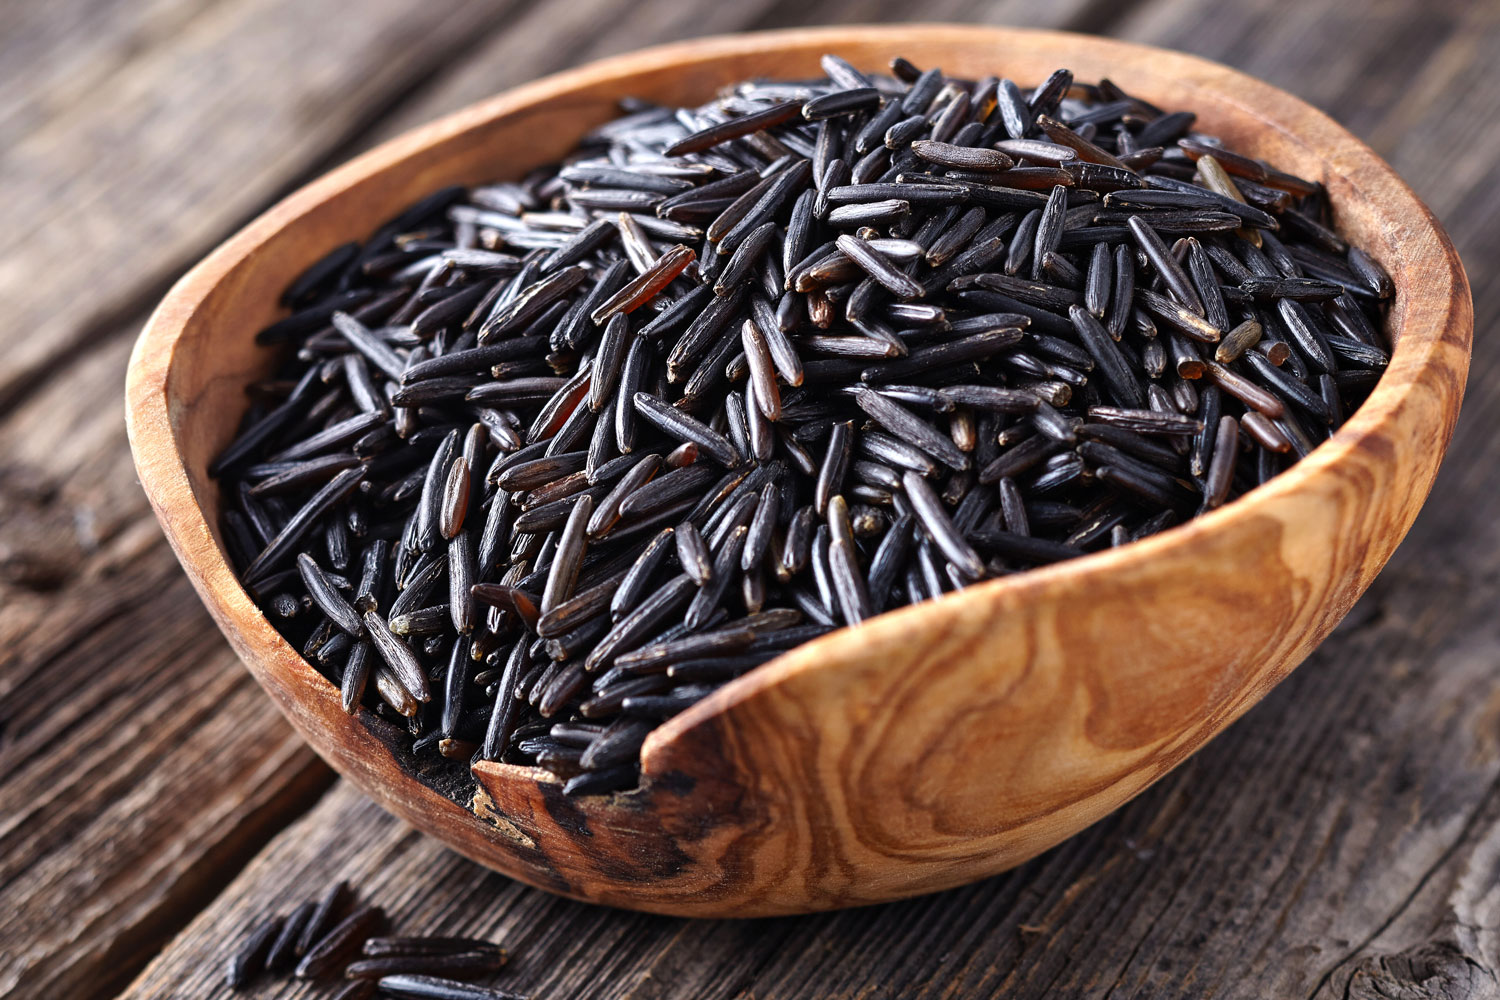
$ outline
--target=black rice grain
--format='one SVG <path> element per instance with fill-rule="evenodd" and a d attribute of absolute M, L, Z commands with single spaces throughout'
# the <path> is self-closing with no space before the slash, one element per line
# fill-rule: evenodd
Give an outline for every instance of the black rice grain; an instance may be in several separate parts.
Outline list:
<path fill-rule="evenodd" d="M 412 974 L 434 975 L 463 980 L 481 977 L 497 971 L 505 965 L 506 959 L 503 952 L 485 950 L 431 954 L 389 955 L 359 959 L 346 966 L 344 974 L 348 979 L 378 979 L 389 975 Z"/>
<path fill-rule="evenodd" d="M 279 933 L 268 952 L 265 962 L 266 969 L 274 975 L 284 975 L 296 965 L 299 954 L 298 947 L 304 931 L 315 911 L 317 904 L 313 901 L 308 901 L 299 905 L 286 919 Z"/>
<path fill-rule="evenodd" d="M 380 907 L 364 906 L 352 913 L 328 931 L 326 935 L 311 946 L 296 967 L 296 977 L 302 979 L 314 979 L 321 978 L 341 967 L 343 962 L 358 953 L 363 941 L 379 931 L 385 923 L 385 913 Z"/>
<path fill-rule="evenodd" d="M 377 981 L 378 990 L 383 995 L 411 1000 L 529 1000 L 522 995 L 498 989 L 471 984 L 435 976 L 408 974 L 384 976 Z"/>
<path fill-rule="evenodd" d="M 264 970 L 267 956 L 281 932 L 284 918 L 278 915 L 266 918 L 254 927 L 243 943 L 230 957 L 225 968 L 225 982 L 231 989 L 238 990 L 247 986 Z"/>

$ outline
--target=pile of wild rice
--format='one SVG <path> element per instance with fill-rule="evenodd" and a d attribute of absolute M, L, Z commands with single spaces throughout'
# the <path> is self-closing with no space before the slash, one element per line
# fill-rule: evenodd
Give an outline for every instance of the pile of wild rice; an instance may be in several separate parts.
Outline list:
<path fill-rule="evenodd" d="M 348 884 L 340 881 L 318 898 L 305 901 L 289 914 L 271 914 L 256 920 L 224 964 L 225 983 L 233 990 L 245 989 L 263 975 L 283 978 L 291 974 L 302 980 L 345 979 L 333 1000 L 368 1000 L 376 995 L 411 1000 L 527 1000 L 515 993 L 466 982 L 501 971 L 509 960 L 505 950 L 492 942 L 466 937 L 420 936 L 385 936 L 386 914 L 380 906 L 366 905 L 350 909 L 353 899 Z"/>
<path fill-rule="evenodd" d="M 1107 82 L 1085 86 L 1060 70 L 1029 94 L 1007 79 L 958 80 L 896 60 L 890 76 L 867 76 L 830 55 L 821 81 L 742 83 L 697 110 L 639 106 L 587 136 L 569 160 L 515 182 L 439 191 L 313 266 L 285 292 L 291 314 L 260 333 L 260 342 L 293 348 L 279 378 L 257 384 L 242 433 L 214 465 L 226 498 L 222 533 L 250 591 L 287 636 L 359 706 L 409 726 L 416 753 L 541 765 L 579 794 L 632 787 L 647 733 L 724 682 L 827 630 L 984 580 L 1124 543 L 1212 509 L 1273 476 L 1329 435 L 1375 383 L 1388 359 L 1379 329 L 1391 282 L 1377 264 L 1333 232 L 1323 189 L 1194 132 L 1192 112 L 1165 112 Z"/>

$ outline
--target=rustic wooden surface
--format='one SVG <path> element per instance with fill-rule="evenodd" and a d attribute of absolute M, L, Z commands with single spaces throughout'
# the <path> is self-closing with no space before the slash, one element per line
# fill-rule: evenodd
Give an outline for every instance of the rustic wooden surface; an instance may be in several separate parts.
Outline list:
<path fill-rule="evenodd" d="M 219 946 L 253 911 L 293 901 L 347 871 L 410 929 L 494 931 L 518 952 L 508 984 L 541 997 L 1500 997 L 1500 621 L 1494 613 L 1500 558 L 1500 355 L 1489 318 L 1499 309 L 1500 9 L 1494 2 L 1203 0 L 926 1 L 770 0 L 691 6 L 669 0 L 463 3 L 458 0 L 226 0 L 26 1 L 0 5 L 0 177 L 11 233 L 0 258 L 0 591 L 0 996 L 65 997 L 216 997 Z M 902 18 L 921 17 L 1078 27 L 1190 50 L 1248 70 L 1327 109 L 1394 163 L 1447 225 L 1469 268 L 1479 324 L 1468 400 L 1448 464 L 1422 519 L 1362 604 L 1310 661 L 1227 733 L 1127 808 L 1009 876 L 909 903 L 786 921 L 700 923 L 644 917 L 567 903 L 480 872 L 338 786 L 310 807 L 332 780 L 238 667 L 177 569 L 133 480 L 119 412 L 128 342 L 167 282 L 274 197 L 381 138 L 508 85 L 606 53 L 683 35 L 775 25 Z"/>

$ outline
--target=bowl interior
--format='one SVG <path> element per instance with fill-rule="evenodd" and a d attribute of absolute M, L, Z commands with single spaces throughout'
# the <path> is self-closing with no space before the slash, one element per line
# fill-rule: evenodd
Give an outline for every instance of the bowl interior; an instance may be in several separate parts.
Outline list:
<path fill-rule="evenodd" d="M 579 92 L 487 121 L 484 104 L 447 122 L 449 135 L 424 148 L 417 148 L 391 168 L 338 190 L 327 201 L 294 196 L 304 209 L 268 237 L 257 250 L 252 267 L 235 267 L 210 293 L 202 314 L 215 316 L 214 329 L 182 338 L 169 378 L 169 395 L 192 395 L 192 419 L 172 421 L 193 490 L 220 547 L 218 487 L 205 471 L 213 458 L 231 440 L 247 406 L 244 386 L 272 371 L 282 355 L 254 343 L 254 333 L 283 314 L 276 304 L 281 291 L 307 266 L 343 241 L 367 238 L 381 222 L 421 196 L 446 185 L 513 179 L 566 155 L 583 133 L 618 114 L 617 99 L 627 96 L 689 106 L 710 99 L 721 85 L 749 77 L 800 78 L 819 75 L 818 47 L 790 51 L 768 45 L 764 50 L 706 53 L 678 69 L 667 65 L 612 74 Z M 1199 115 L 1197 129 L 1220 136 L 1231 147 L 1327 185 L 1339 231 L 1378 259 L 1386 258 L 1391 232 L 1379 215 L 1344 211 L 1358 196 L 1334 162 L 1293 133 L 1279 129 L 1229 91 L 1193 85 L 1134 60 L 1125 71 L 1109 54 L 1113 44 L 1090 38 L 1066 64 L 1080 80 L 1114 79 L 1121 87 L 1169 110 L 1190 108 Z M 915 31 L 911 38 L 888 37 L 880 47 L 886 59 L 900 53 L 920 65 L 939 65 L 952 74 L 975 77 L 1001 70 L 1026 88 L 1042 80 L 1059 62 L 1021 48 L 933 40 Z M 861 40 L 854 61 L 864 70 L 885 71 L 884 59 L 870 59 L 876 48 Z M 1404 297 L 1398 293 L 1387 327 L 1399 331 Z M 837 32 L 829 32 L 826 49 L 843 54 Z M 302 194 L 329 186 L 317 183 Z"/>

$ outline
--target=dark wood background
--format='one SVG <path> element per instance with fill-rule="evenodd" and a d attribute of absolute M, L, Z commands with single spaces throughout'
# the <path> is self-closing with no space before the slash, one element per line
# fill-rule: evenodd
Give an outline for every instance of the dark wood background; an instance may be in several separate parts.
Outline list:
<path fill-rule="evenodd" d="M 405 928 L 493 934 L 516 955 L 505 984 L 543 1000 L 566 998 L 1500 997 L 1500 441 L 1500 351 L 1490 319 L 1500 307 L 1500 6 L 1492 0 L 1049 0 L 742 0 L 677 4 L 671 0 L 10 0 L 0 5 L 0 172 L 5 238 L 0 245 L 0 968 L 0 995 L 29 998 L 219 997 L 222 947 L 254 912 L 291 904 L 339 877 L 353 878 Z M 1196 52 L 1252 72 L 1325 108 L 1389 159 L 1445 221 L 1470 270 L 1479 320 L 1469 402 L 1434 497 L 1404 546 L 1340 631 L 1289 680 L 1215 743 L 1120 812 L 1018 871 L 967 888 L 895 905 L 805 918 L 750 922 L 685 922 L 566 903 L 480 870 L 384 815 L 334 776 L 302 745 L 235 661 L 177 568 L 135 483 L 121 420 L 123 366 L 147 310 L 182 270 L 280 195 L 383 138 L 504 87 L 611 52 L 690 35 L 783 25 L 925 19 L 1043 25 L 1112 34 Z M 318 989 L 263 987 L 258 996 L 318 997 Z"/>

